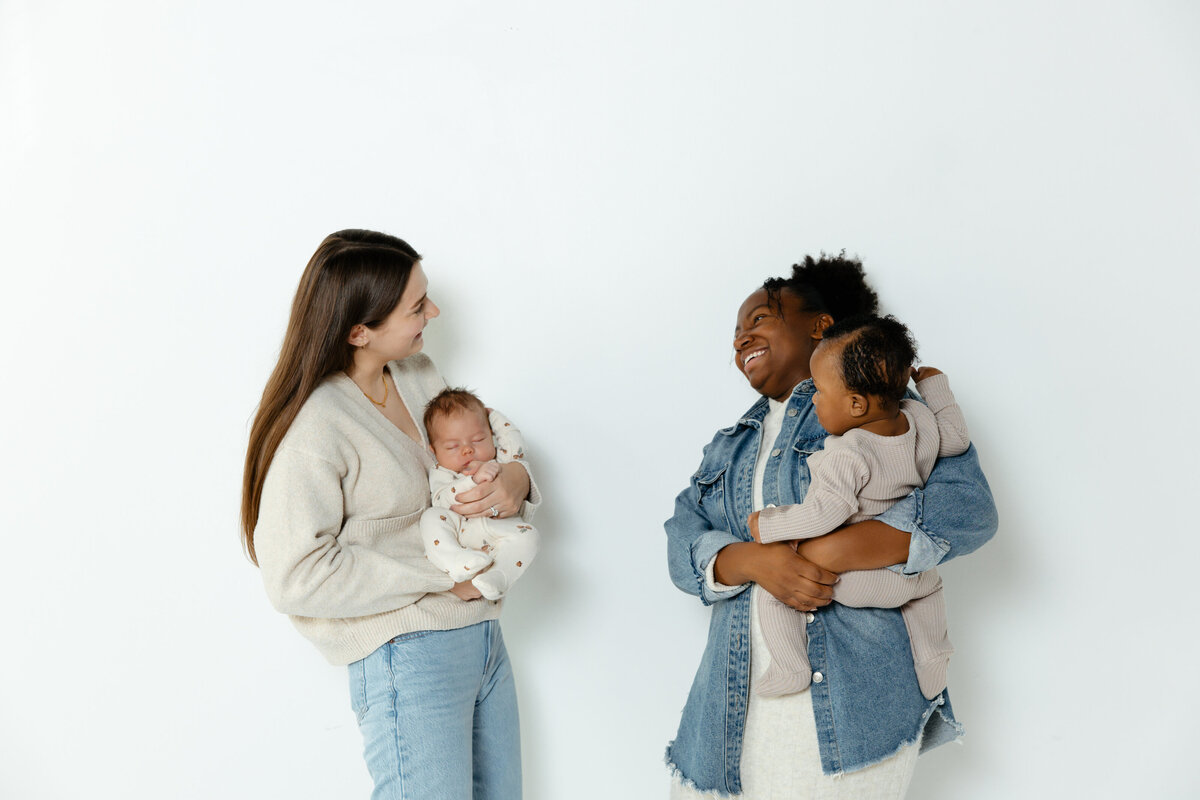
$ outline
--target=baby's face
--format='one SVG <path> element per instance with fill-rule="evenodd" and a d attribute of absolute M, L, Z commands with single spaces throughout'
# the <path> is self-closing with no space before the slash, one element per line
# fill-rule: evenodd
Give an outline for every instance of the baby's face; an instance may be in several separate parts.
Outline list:
<path fill-rule="evenodd" d="M 471 461 L 489 461 L 497 457 L 490 427 L 484 413 L 476 411 L 459 411 L 454 413 L 437 417 L 428 432 L 433 453 L 438 464 L 459 473 Z"/>
<path fill-rule="evenodd" d="M 851 413 L 852 394 L 845 384 L 841 369 L 842 345 L 822 342 L 815 350 L 810 361 L 810 369 L 816 392 L 812 400 L 819 422 L 831 434 L 841 435 L 860 424 Z"/>

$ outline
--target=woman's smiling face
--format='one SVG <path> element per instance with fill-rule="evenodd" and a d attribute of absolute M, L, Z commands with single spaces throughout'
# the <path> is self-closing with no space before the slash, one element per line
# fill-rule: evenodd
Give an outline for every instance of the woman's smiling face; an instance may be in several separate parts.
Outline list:
<path fill-rule="evenodd" d="M 383 355 L 386 360 L 401 360 L 421 350 L 423 346 L 423 330 L 428 321 L 440 315 L 440 310 L 427 295 L 428 282 L 419 261 L 413 267 L 404 290 L 397 304 L 381 324 L 372 331 L 369 346 Z"/>
<path fill-rule="evenodd" d="M 829 315 L 805 310 L 801 299 L 785 289 L 773 300 L 764 288 L 750 294 L 739 309 L 735 331 L 734 346 L 737 365 L 754 389 L 765 396 L 781 401 L 786 399 L 797 384 L 811 376 L 809 366 L 810 358 L 824 330 L 832 321 Z"/>

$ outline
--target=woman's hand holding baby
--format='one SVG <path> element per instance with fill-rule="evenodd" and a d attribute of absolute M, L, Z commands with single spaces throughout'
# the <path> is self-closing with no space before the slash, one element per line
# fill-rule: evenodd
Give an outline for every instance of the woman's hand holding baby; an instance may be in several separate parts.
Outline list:
<path fill-rule="evenodd" d="M 524 467 L 517 463 L 511 462 L 498 465 L 499 473 L 494 479 L 478 484 L 471 490 L 458 495 L 459 503 L 449 508 L 454 512 L 470 518 L 488 517 L 503 518 L 514 516 L 519 513 L 523 503 L 529 495 L 530 487 L 529 477 Z"/>
<path fill-rule="evenodd" d="M 828 604 L 832 598 L 832 586 L 838 581 L 838 576 L 798 555 L 793 549 L 790 542 L 780 542 L 764 545 L 751 542 L 741 542 L 728 545 L 718 552 L 714 566 L 714 577 L 718 583 L 733 586 L 753 581 L 785 604 L 802 611 L 810 611 Z"/>
<path fill-rule="evenodd" d="M 470 601 L 480 599 L 482 594 L 478 588 L 470 581 L 453 584 L 449 591 L 456 596 L 465 601 Z"/>

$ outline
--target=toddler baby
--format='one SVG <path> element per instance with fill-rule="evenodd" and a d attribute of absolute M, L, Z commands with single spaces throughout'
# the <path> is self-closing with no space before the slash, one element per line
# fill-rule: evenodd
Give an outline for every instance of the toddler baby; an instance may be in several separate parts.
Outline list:
<path fill-rule="evenodd" d="M 478 484 L 493 480 L 500 474 L 500 463 L 523 460 L 523 442 L 519 430 L 498 412 L 488 410 L 474 394 L 466 390 L 447 388 L 433 398 L 426 407 L 424 421 L 432 453 L 437 463 L 429 472 L 432 507 L 423 512 L 421 530 L 427 556 L 433 564 L 460 582 L 469 579 L 486 599 L 496 600 L 503 596 L 529 565 L 538 551 L 537 530 L 518 516 L 509 518 L 466 518 L 450 510 L 458 492 L 464 492 Z M 462 474 L 471 464 L 475 467 L 471 475 Z"/>
<path fill-rule="evenodd" d="M 750 515 L 751 534 L 761 543 L 819 537 L 846 524 L 871 519 L 924 484 L 938 457 L 958 455 L 970 446 L 965 421 L 943 373 L 930 367 L 913 370 L 917 348 L 907 328 L 893 317 L 857 316 L 828 327 L 810 362 L 815 390 L 812 404 L 823 427 L 830 433 L 822 450 L 807 457 L 811 483 L 803 504 L 768 508 Z M 934 569 L 911 577 L 886 569 L 843 572 L 832 599 L 854 607 L 899 607 L 910 637 L 919 687 L 926 698 L 933 699 L 945 688 L 947 665 L 951 654 L 941 580 Z M 763 696 L 776 696 L 804 690 L 811 681 L 804 616 L 765 592 L 759 592 L 760 623 L 772 660 L 756 690 Z M 927 405 L 904 397 L 911 375 Z"/>

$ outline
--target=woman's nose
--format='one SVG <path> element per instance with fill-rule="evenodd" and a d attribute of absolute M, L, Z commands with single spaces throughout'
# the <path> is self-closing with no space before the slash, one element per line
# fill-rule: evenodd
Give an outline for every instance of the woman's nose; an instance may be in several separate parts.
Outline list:
<path fill-rule="evenodd" d="M 431 298 L 428 298 L 426 313 L 425 315 L 427 319 L 435 318 L 440 315 L 440 308 L 435 304 Z"/>

